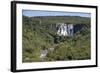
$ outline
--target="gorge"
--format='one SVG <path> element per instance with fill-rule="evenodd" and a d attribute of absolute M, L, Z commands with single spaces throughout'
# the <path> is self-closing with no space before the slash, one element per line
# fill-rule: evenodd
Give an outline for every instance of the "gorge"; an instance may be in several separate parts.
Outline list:
<path fill-rule="evenodd" d="M 35 17 L 31 17 L 23 16 L 23 31 L 22 38 L 23 58 L 23 62 L 39 62 L 50 61 L 67 60 L 75 60 L 86 59 L 90 59 L 90 26 L 90 18 L 83 17 L 69 16 L 47 16 Z M 85 41 L 86 40 L 88 41 Z"/>

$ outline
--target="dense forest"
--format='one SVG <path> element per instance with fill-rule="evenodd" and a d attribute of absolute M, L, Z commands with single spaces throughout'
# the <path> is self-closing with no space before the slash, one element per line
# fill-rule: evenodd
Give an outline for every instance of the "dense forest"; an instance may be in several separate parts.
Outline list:
<path fill-rule="evenodd" d="M 90 37 L 91 33 L 90 30 L 91 26 L 90 25 L 90 18 L 88 17 L 71 16 L 43 16 L 31 17 L 23 16 L 23 25 L 22 44 L 23 49 L 22 52 L 22 58 L 23 62 L 37 62 L 54 61 L 62 61 L 67 60 L 65 61 L 74 60 L 83 60 L 90 59 L 91 57 L 91 47 L 90 42 L 91 44 Z M 62 23 L 78 25 L 84 25 L 79 31 L 75 32 L 73 36 L 72 37 L 64 36 L 59 36 L 56 34 L 57 30 L 56 25 L 57 27 L 57 23 Z"/>

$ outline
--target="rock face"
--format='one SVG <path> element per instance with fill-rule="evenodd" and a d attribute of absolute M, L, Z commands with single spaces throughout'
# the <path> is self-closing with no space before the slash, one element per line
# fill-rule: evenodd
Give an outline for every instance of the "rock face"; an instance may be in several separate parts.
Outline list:
<path fill-rule="evenodd" d="M 74 32 L 74 28 L 73 24 L 69 24 L 59 23 L 57 25 L 57 35 L 62 36 L 73 36 Z"/>

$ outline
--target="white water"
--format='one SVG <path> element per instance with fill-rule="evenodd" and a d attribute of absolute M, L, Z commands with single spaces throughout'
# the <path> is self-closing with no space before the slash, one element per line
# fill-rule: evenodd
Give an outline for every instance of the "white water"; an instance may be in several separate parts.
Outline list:
<path fill-rule="evenodd" d="M 59 36 L 73 36 L 73 27 L 74 29 L 73 24 L 69 24 L 59 23 L 58 26 L 59 24 L 58 28 L 57 33 Z"/>
<path fill-rule="evenodd" d="M 45 58 L 48 52 L 48 50 L 42 50 L 40 56 L 40 58 L 43 58 L 41 59 Z"/>

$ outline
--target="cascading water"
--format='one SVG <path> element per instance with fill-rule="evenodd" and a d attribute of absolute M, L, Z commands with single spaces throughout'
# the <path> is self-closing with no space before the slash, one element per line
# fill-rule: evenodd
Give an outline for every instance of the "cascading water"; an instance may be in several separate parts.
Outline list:
<path fill-rule="evenodd" d="M 73 24 L 68 24 L 61 23 L 57 24 L 58 26 L 57 35 L 62 36 L 73 36 L 73 28 L 74 30 Z"/>

